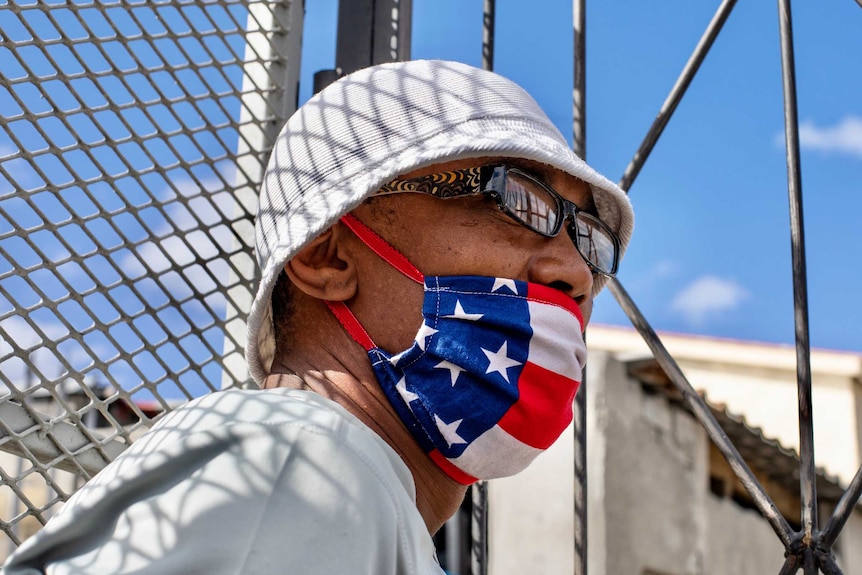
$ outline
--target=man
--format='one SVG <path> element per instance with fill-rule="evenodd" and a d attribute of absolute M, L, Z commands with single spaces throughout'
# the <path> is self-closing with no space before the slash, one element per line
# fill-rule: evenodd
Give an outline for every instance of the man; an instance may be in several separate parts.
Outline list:
<path fill-rule="evenodd" d="M 632 211 L 624 193 L 577 158 L 535 102 L 520 87 L 494 74 L 452 62 L 415 61 L 371 67 L 343 78 L 314 97 L 289 120 L 276 142 L 265 176 L 256 226 L 261 282 L 250 312 L 247 356 L 251 374 L 264 391 L 227 391 L 204 397 L 172 413 L 81 490 L 42 532 L 23 545 L 7 564 L 7 573 L 441 573 L 430 536 L 455 512 L 471 482 L 516 473 L 553 442 L 571 421 L 571 406 L 585 358 L 581 333 L 589 318 L 593 296 L 616 268 L 632 229 Z"/>

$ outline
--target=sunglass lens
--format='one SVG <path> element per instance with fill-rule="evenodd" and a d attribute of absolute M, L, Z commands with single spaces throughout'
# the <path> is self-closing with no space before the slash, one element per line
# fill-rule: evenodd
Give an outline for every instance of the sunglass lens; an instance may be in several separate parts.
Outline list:
<path fill-rule="evenodd" d="M 509 172 L 506 184 L 505 196 L 503 198 L 504 204 L 511 215 L 532 229 L 544 235 L 552 235 L 557 231 L 558 212 L 559 208 L 556 199 L 537 183 L 516 173 Z"/>
<path fill-rule="evenodd" d="M 560 230 L 561 219 L 566 216 L 560 199 L 539 182 L 513 170 L 509 170 L 507 175 L 505 189 L 498 193 L 504 210 L 527 227 L 545 236 L 555 236 Z M 578 211 L 574 221 L 568 224 L 568 232 L 581 255 L 598 271 L 611 275 L 616 272 L 618 246 L 613 234 L 603 222 L 594 216 Z"/>
<path fill-rule="evenodd" d="M 599 271 L 609 274 L 615 273 L 616 269 L 617 247 L 612 235 L 603 223 L 595 217 L 581 212 L 577 217 L 575 226 L 570 226 L 569 232 L 581 255 Z"/>

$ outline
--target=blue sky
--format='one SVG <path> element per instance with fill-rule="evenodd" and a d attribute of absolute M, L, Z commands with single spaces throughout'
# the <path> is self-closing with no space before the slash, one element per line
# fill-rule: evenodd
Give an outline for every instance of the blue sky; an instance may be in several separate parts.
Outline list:
<path fill-rule="evenodd" d="M 229 160 L 238 136 L 229 119 L 239 116 L 242 75 L 237 64 L 212 65 L 242 58 L 245 11 L 241 4 L 197 6 L 172 7 L 137 6 L 135 22 L 119 3 L 109 9 L 53 7 L 51 22 L 42 10 L 27 2 L 23 21 L 14 10 L 0 10 L 0 33 L 11 42 L 0 49 L 0 168 L 0 382 L 20 380 L 25 369 L 20 358 L 26 352 L 40 371 L 34 378 L 55 381 L 70 372 L 105 380 L 104 374 L 149 398 L 141 382 L 156 383 L 164 396 L 182 396 L 174 381 L 194 395 L 221 384 L 220 357 L 241 354 L 238 344 L 225 351 L 220 319 L 237 315 L 225 295 L 229 273 L 220 252 L 234 250 L 234 235 L 224 222 L 242 211 L 233 195 L 234 169 Z M 631 192 L 637 218 L 635 234 L 620 272 L 620 279 L 657 329 L 783 343 L 794 340 L 789 230 L 777 10 L 775 3 L 740 0 Z M 856 302 L 862 247 L 859 236 L 862 170 L 862 11 L 854 0 L 795 1 L 794 12 L 812 344 L 819 347 L 861 351 L 862 312 Z M 587 17 L 587 161 L 614 181 L 619 179 L 720 1 L 589 1 Z M 531 92 L 564 134 L 571 137 L 572 18 L 570 1 L 497 1 L 496 69 Z M 449 58 L 480 66 L 482 0 L 414 0 L 413 58 Z M 337 0 L 307 0 L 299 101 L 310 97 L 313 72 L 334 67 Z M 600 295 L 593 317 L 595 322 L 629 325 L 609 293 Z M 227 34 L 183 39 L 181 48 L 161 38 L 169 25 L 175 31 L 221 29 Z M 54 64 L 30 42 L 32 34 L 50 40 L 47 52 L 68 76 L 60 83 Z M 174 75 L 152 70 L 163 61 L 185 66 Z M 100 42 L 91 42 L 75 15 L 85 18 Z M 57 36 L 72 38 L 77 57 Z M 108 98 L 122 110 L 109 110 Z"/>
<path fill-rule="evenodd" d="M 783 343 L 794 342 L 793 303 L 777 3 L 740 0 L 630 193 L 637 217 L 636 230 L 620 274 L 621 280 L 656 329 Z M 808 267 L 811 342 L 818 347 L 862 351 L 862 311 L 857 303 L 862 247 L 858 232 L 862 211 L 862 100 L 862 10 L 853 0 L 793 3 L 794 36 L 802 143 L 803 200 Z M 587 2 L 587 161 L 614 181 L 618 180 L 718 6 L 719 1 Z M 498 0 L 495 70 L 521 83 L 540 103 L 565 136 L 571 138 L 572 22 L 571 2 L 558 0 L 530 3 Z M 476 65 L 481 63 L 481 0 L 414 0 L 412 57 L 453 59 Z M 334 66 L 336 0 L 307 0 L 300 101 L 309 98 L 312 72 Z M 628 320 L 607 291 L 599 297 L 593 320 L 627 326 Z"/>

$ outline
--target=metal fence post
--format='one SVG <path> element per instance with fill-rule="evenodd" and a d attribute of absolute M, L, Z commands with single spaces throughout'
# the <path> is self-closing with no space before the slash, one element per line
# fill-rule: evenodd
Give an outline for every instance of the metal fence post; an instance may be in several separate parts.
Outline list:
<path fill-rule="evenodd" d="M 471 487 L 472 509 L 471 536 L 471 575 L 487 575 L 489 564 L 488 525 L 488 487 L 486 481 L 479 481 Z M 492 71 L 494 63 L 495 23 L 496 7 L 496 0 L 484 0 L 483 6 L 482 59 L 482 69 Z"/>
<path fill-rule="evenodd" d="M 336 67 L 341 74 L 348 74 L 359 69 L 386 62 L 406 60 L 410 59 L 412 0 L 339 0 L 336 48 Z"/>
<path fill-rule="evenodd" d="M 574 532 L 574 575 L 586 575 L 588 571 L 587 558 L 588 535 L 587 456 L 587 370 L 584 368 L 580 388 L 576 397 L 574 409 Z M 574 69 L 573 106 L 573 151 L 586 161 L 586 44 L 585 40 L 586 0 L 573 0 L 573 29 Z"/>

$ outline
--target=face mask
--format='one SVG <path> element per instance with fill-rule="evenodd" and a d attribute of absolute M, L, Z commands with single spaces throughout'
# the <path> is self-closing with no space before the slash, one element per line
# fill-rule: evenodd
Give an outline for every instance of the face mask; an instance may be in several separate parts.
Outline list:
<path fill-rule="evenodd" d="M 586 355 L 581 311 L 575 302 L 560 291 L 541 285 L 510 279 L 476 276 L 424 276 L 402 254 L 349 214 L 341 220 L 371 249 L 408 277 L 424 284 L 423 323 L 411 347 L 393 356 L 376 346 L 344 302 L 326 302 L 353 339 L 367 350 L 376 377 L 393 408 L 421 447 L 451 477 L 462 484 L 517 474 L 558 438 L 572 420 L 572 403 L 580 381 Z"/>

